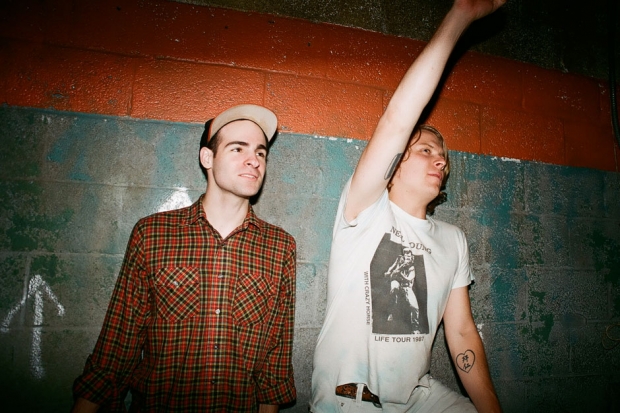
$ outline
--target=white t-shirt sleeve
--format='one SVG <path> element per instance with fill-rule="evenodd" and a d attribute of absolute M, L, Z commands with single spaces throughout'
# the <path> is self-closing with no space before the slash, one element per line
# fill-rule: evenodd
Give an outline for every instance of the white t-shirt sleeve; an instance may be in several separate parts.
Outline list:
<path fill-rule="evenodd" d="M 468 244 L 464 233 L 460 228 L 456 228 L 456 240 L 459 253 L 459 259 L 457 271 L 452 288 L 453 289 L 470 285 L 475 279 L 473 272 L 470 265 L 470 260 Z"/>
<path fill-rule="evenodd" d="M 389 203 L 388 190 L 384 190 L 380 197 L 375 202 L 359 213 L 357 217 L 351 221 L 347 221 L 344 215 L 344 211 L 350 189 L 352 175 L 348 180 L 342 192 L 337 212 L 333 233 L 334 236 L 339 230 L 351 227 L 362 227 L 369 223 L 376 215 L 378 211 L 386 208 Z"/>

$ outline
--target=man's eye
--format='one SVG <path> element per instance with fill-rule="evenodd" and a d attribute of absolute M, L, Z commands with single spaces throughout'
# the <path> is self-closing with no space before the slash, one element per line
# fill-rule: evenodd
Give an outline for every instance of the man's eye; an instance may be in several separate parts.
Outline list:
<path fill-rule="evenodd" d="M 266 158 L 266 153 L 262 152 L 258 152 L 260 153 L 257 153 L 257 156 L 261 157 Z"/>

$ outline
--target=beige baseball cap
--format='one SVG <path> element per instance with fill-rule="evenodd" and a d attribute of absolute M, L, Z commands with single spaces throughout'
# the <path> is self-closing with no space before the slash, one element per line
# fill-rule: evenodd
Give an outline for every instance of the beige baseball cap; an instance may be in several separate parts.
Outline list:
<path fill-rule="evenodd" d="M 275 133 L 277 128 L 277 117 L 272 111 L 262 106 L 250 104 L 244 104 L 232 107 L 224 111 L 214 118 L 211 123 L 208 135 L 208 140 L 219 131 L 222 127 L 231 122 L 239 120 L 249 120 L 257 124 L 262 130 L 267 138 L 267 142 L 271 140 Z"/>

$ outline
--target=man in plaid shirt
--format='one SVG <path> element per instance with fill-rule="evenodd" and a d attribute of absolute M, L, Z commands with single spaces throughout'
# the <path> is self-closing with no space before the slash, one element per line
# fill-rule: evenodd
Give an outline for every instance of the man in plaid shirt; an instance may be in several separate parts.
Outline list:
<path fill-rule="evenodd" d="M 74 412 L 125 411 L 124 399 L 129 390 L 132 394 L 131 412 L 277 412 L 278 405 L 296 400 L 291 358 L 294 320 L 296 247 L 294 239 L 282 229 L 256 218 L 249 201 L 261 188 L 266 169 L 269 140 L 274 136 L 277 126 L 276 116 L 266 108 L 254 105 L 239 105 L 225 111 L 207 123 L 202 137 L 199 159 L 208 181 L 206 192 L 190 207 L 157 214 L 141 219 L 133 229 L 124 260 L 95 349 L 88 359 L 83 373 L 74 383 Z"/>

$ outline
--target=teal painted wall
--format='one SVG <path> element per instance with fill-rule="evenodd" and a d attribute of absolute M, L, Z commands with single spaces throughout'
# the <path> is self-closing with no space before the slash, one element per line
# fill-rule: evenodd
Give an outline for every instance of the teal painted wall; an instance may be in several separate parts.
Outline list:
<path fill-rule="evenodd" d="M 197 199 L 206 185 L 196 162 L 201 125 L 130 119 L 0 106 L 0 272 L 0 398 L 5 412 L 66 412 L 71 404 L 71 385 L 94 345 L 132 226 L 140 217 Z M 452 152 L 452 172 L 448 184 L 449 201 L 438 209 L 436 217 L 461 226 L 468 237 L 477 280 L 471 290 L 473 311 L 487 349 L 491 371 L 505 412 L 620 412 L 620 344 L 620 305 L 620 174 L 614 173 Z M 310 388 L 311 363 L 315 340 L 324 315 L 326 270 L 332 225 L 339 194 L 366 142 L 281 133 L 271 148 L 266 185 L 255 208 L 261 217 L 287 229 L 298 241 L 297 311 L 294 358 L 299 402 L 287 411 L 306 412 Z M 432 373 L 454 389 L 458 387 L 440 331 L 433 353 Z M 617 341 L 605 338 L 606 329 Z"/>

